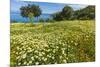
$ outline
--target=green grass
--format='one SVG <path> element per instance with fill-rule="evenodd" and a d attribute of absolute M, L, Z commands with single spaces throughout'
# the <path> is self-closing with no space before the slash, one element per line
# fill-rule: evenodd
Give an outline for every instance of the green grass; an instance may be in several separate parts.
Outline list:
<path fill-rule="evenodd" d="M 95 21 L 93 20 L 78 21 L 73 20 L 75 21 L 63 21 L 52 23 L 48 23 L 42 24 L 44 23 L 33 24 L 33 25 L 29 23 L 11 23 L 11 39 L 10 44 L 11 42 L 11 49 L 10 47 L 11 53 L 10 57 L 11 59 L 10 64 L 13 65 L 21 66 L 28 65 L 33 65 L 50 64 L 54 64 L 69 63 L 86 62 L 91 62 L 95 61 Z"/>

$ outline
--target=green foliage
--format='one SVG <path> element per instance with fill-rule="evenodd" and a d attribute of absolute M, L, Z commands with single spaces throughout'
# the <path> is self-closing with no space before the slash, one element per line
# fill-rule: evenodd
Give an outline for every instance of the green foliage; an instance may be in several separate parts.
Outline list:
<path fill-rule="evenodd" d="M 37 17 L 41 15 L 41 8 L 40 10 L 39 6 L 33 4 L 33 5 L 28 4 L 28 6 L 22 6 L 20 9 L 22 18 L 23 17 L 29 17 L 30 19 L 30 21 L 32 21 L 32 17 Z"/>
<path fill-rule="evenodd" d="M 65 6 L 62 10 L 61 15 L 62 13 L 62 15 L 65 20 L 70 20 L 73 15 L 74 12 L 72 7 L 68 6 Z"/>
<path fill-rule="evenodd" d="M 52 15 L 54 20 L 58 21 L 65 20 L 70 20 L 72 17 L 74 12 L 72 8 L 70 6 L 66 6 L 61 10 L 63 11 L 55 13 Z"/>
<path fill-rule="evenodd" d="M 40 17 L 39 22 L 45 22 L 45 21 L 42 17 L 41 19 Z"/>
<path fill-rule="evenodd" d="M 48 19 L 50 18 L 46 19 L 46 22 L 50 22 L 51 23 L 56 22 L 52 19 Z"/>
<path fill-rule="evenodd" d="M 39 22 L 43 23 L 44 22 L 48 22 L 53 23 L 55 21 L 53 19 L 49 19 L 49 18 L 45 20 L 41 18 L 40 17 Z"/>
<path fill-rule="evenodd" d="M 33 22 L 34 20 L 34 14 L 33 13 L 29 13 L 28 16 L 30 20 L 30 22 Z"/>
<path fill-rule="evenodd" d="M 79 19 L 84 20 L 85 19 L 86 20 L 91 19 L 95 19 L 95 6 L 88 6 L 85 8 L 81 9 L 74 12 L 74 15 L 75 19 Z"/>
<path fill-rule="evenodd" d="M 95 61 L 95 23 L 94 21 L 90 21 L 86 20 L 88 21 L 62 21 L 58 23 L 59 22 L 51 23 L 45 23 L 45 29 L 44 31 L 43 24 L 44 23 L 35 24 L 32 27 L 30 24 L 18 23 L 11 23 L 11 38 L 10 42 L 11 44 L 10 48 L 11 52 L 10 56 L 11 62 L 10 64 L 12 65 L 19 66 L 30 65 L 51 64 L 68 63 L 85 62 L 90 62 Z M 79 23 L 80 22 L 82 23 Z"/>
<path fill-rule="evenodd" d="M 63 11 L 55 13 L 52 15 L 54 20 L 58 21 L 65 20 L 90 20 L 93 19 L 91 20 L 95 19 L 95 6 L 88 6 L 85 8 L 79 10 L 73 11 L 73 9 L 71 7 L 67 6 L 66 6 L 61 10 Z"/>
<path fill-rule="evenodd" d="M 54 13 L 52 16 L 54 20 L 59 21 L 63 20 L 63 16 L 62 16 L 61 12 L 56 12 L 58 13 Z"/>

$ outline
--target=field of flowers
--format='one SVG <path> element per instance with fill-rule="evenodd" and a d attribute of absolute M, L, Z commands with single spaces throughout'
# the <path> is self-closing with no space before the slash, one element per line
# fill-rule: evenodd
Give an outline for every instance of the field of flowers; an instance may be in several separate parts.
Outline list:
<path fill-rule="evenodd" d="M 11 23 L 11 35 L 10 44 L 11 42 L 10 49 L 10 64 L 13 65 L 19 66 L 30 65 L 36 65 L 53 64 L 69 63 L 86 62 L 91 62 L 95 61 L 95 21 L 93 20 L 89 21 L 87 20 L 85 21 L 64 21 L 52 23 L 44 23 L 33 24 L 33 25 L 29 23 Z"/>

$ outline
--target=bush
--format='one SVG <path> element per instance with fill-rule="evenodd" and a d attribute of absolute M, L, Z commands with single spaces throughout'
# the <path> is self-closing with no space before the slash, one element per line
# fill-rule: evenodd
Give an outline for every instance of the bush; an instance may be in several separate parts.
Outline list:
<path fill-rule="evenodd" d="M 87 7 L 80 10 L 78 10 L 74 11 L 74 18 L 77 19 L 84 20 L 88 20 L 95 19 L 95 6 L 87 6 Z"/>
<path fill-rule="evenodd" d="M 95 19 L 95 6 L 88 6 L 82 9 L 74 11 L 73 10 L 71 7 L 67 6 L 65 6 L 62 10 L 62 11 L 54 13 L 52 16 L 54 18 L 52 19 L 57 21 L 66 20 L 91 20 Z"/>
<path fill-rule="evenodd" d="M 46 19 L 46 22 L 50 22 L 53 23 L 55 21 L 52 19 L 48 19 L 50 18 Z"/>
<path fill-rule="evenodd" d="M 41 19 L 40 17 L 39 22 L 45 22 L 45 21 L 42 17 Z"/>

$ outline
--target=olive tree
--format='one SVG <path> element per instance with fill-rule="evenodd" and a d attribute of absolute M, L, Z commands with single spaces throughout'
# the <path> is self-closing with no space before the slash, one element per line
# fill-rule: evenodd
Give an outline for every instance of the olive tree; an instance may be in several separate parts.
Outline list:
<path fill-rule="evenodd" d="M 33 5 L 28 4 L 27 6 L 22 6 L 20 9 L 21 13 L 20 11 L 22 17 L 26 17 L 30 19 L 30 22 L 33 22 L 35 16 L 36 17 L 37 17 L 41 15 L 41 10 L 39 6 L 32 4 Z"/>

